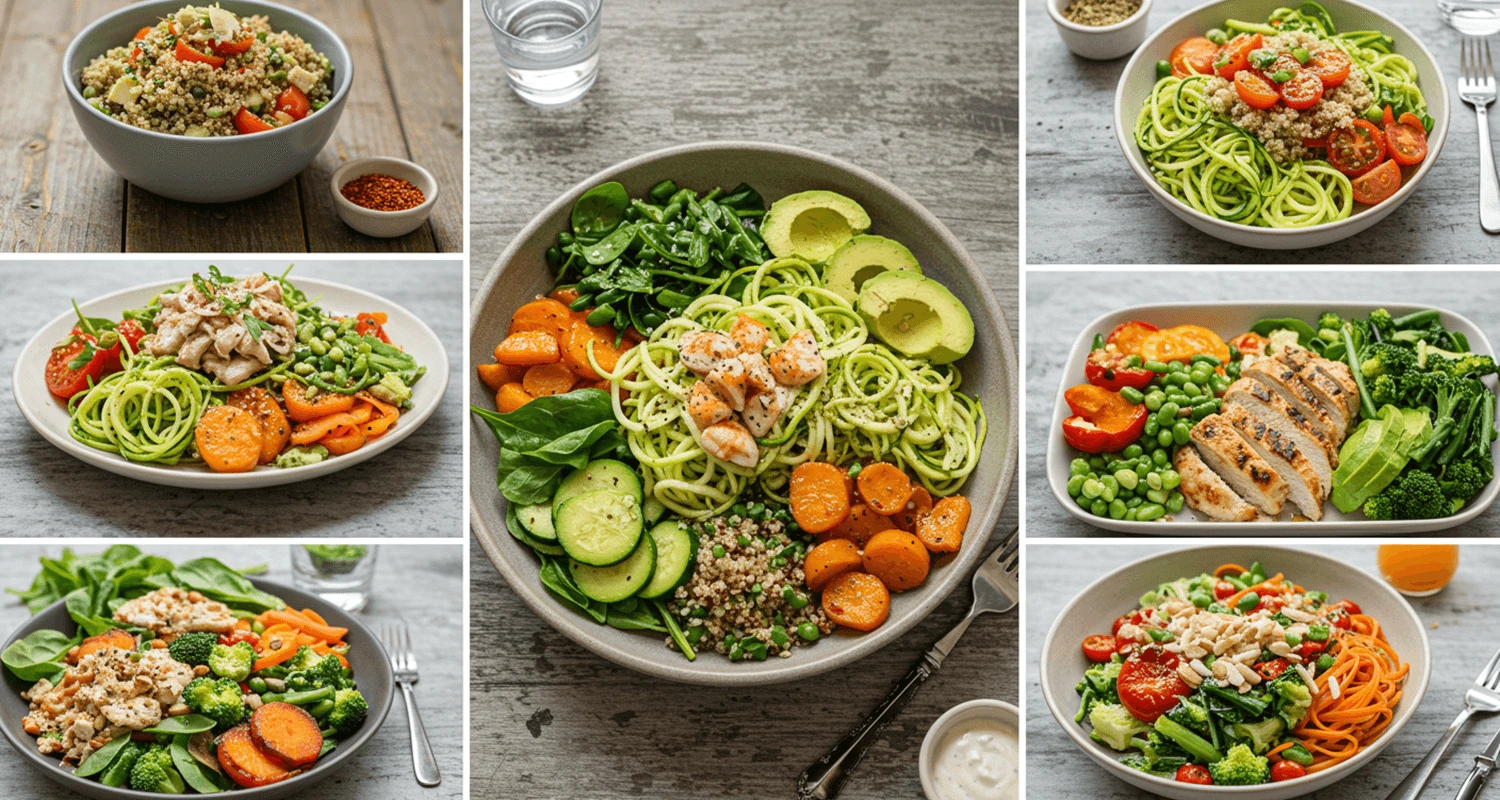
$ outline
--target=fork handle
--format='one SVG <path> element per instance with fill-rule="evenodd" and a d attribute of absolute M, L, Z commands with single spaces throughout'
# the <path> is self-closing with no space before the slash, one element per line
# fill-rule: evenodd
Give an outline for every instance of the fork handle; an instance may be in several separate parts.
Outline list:
<path fill-rule="evenodd" d="M 436 760 L 419 714 L 412 686 L 408 683 L 400 683 L 405 702 L 413 755 L 413 763 L 417 782 L 424 787 L 433 787 L 441 784 L 441 776 Z"/>
<path fill-rule="evenodd" d="M 1497 174 L 1490 138 L 1487 114 L 1487 107 L 1483 104 L 1475 104 L 1477 117 L 1480 152 L 1480 216 L 1482 228 L 1489 233 L 1500 233 L 1500 178 Z"/>
<path fill-rule="evenodd" d="M 1465 780 L 1456 796 L 1456 800 L 1475 800 L 1484 786 L 1494 766 L 1494 762 L 1483 756 L 1476 758 L 1476 763 Z"/>
<path fill-rule="evenodd" d="M 1475 712 L 1473 708 L 1466 705 L 1433 747 L 1388 796 L 1386 800 L 1416 800 L 1432 776 L 1440 762 L 1456 737 L 1466 726 Z"/>

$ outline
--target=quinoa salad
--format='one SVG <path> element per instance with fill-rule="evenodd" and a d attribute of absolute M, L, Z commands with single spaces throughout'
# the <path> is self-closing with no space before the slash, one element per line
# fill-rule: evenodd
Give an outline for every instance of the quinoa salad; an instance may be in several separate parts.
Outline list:
<path fill-rule="evenodd" d="M 296 122 L 322 109 L 332 97 L 333 67 L 327 57 L 301 38 L 287 31 L 275 31 L 268 16 L 238 16 L 218 6 L 187 6 L 136 33 L 134 39 L 93 59 L 81 73 L 81 92 L 88 103 L 102 113 L 130 125 L 157 132 L 200 137 L 236 135 L 266 131 Z"/>

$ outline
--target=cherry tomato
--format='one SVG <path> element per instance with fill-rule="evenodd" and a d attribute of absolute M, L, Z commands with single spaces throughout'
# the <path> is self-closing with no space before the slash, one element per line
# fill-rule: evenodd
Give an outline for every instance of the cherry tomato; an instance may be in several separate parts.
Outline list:
<path fill-rule="evenodd" d="M 289 85 L 278 97 L 276 103 L 276 110 L 286 113 L 295 120 L 300 120 L 306 117 L 311 109 L 311 105 L 305 94 L 296 85 Z"/>
<path fill-rule="evenodd" d="M 1400 121 L 1392 120 L 1387 121 L 1384 127 L 1389 154 L 1394 161 L 1403 166 L 1419 164 L 1426 158 L 1428 147 L 1425 129 L 1419 118 L 1408 112 L 1401 115 Z M 1388 106 L 1386 113 L 1391 114 Z"/>
<path fill-rule="evenodd" d="M 1266 680 L 1273 680 L 1278 677 L 1288 669 L 1289 663 L 1287 659 L 1281 658 L 1277 658 L 1272 660 L 1257 664 L 1253 667 L 1257 673 Z"/>
<path fill-rule="evenodd" d="M 137 321 L 127 320 L 117 325 L 115 332 L 118 339 L 113 346 L 102 351 L 106 357 L 104 375 L 112 374 L 122 369 L 125 352 L 122 342 L 128 342 L 132 353 L 138 351 L 138 343 L 147 333 Z"/>
<path fill-rule="evenodd" d="M 1191 693 L 1191 687 L 1176 673 L 1179 657 L 1157 645 L 1148 645 L 1129 657 L 1122 666 L 1117 682 L 1117 687 L 1122 704 L 1133 716 L 1144 722 L 1151 723 L 1178 704 L 1178 699 Z"/>
<path fill-rule="evenodd" d="M 1152 371 L 1139 367 L 1130 366 L 1126 359 L 1129 357 L 1107 347 L 1091 351 L 1085 365 L 1085 376 L 1090 384 L 1112 391 L 1118 391 L 1126 386 L 1141 389 L 1149 385 L 1155 375 Z"/>
<path fill-rule="evenodd" d="M 1371 170 L 1353 178 L 1352 185 L 1352 193 L 1354 201 L 1368 205 L 1377 205 L 1394 195 L 1399 189 L 1402 181 L 1400 167 L 1395 160 L 1387 160 Z"/>
<path fill-rule="evenodd" d="M 1298 646 L 1295 652 L 1306 661 L 1311 660 L 1327 649 L 1327 642 L 1304 640 L 1304 642 Z"/>
<path fill-rule="evenodd" d="M 1301 72 L 1281 85 L 1280 90 L 1281 98 L 1290 109 L 1303 110 L 1310 108 L 1318 103 L 1322 99 L 1324 91 L 1323 83 L 1317 76 L 1307 72 Z"/>
<path fill-rule="evenodd" d="M 221 41 L 214 43 L 212 48 L 215 53 L 220 56 L 230 56 L 245 52 L 252 46 L 255 41 L 255 37 L 251 36 L 236 42 Z"/>
<path fill-rule="evenodd" d="M 1215 583 L 1214 590 L 1214 595 L 1217 600 L 1223 600 L 1235 594 L 1238 590 L 1232 582 L 1221 580 Z"/>
<path fill-rule="evenodd" d="M 1268 342 L 1268 338 L 1252 332 L 1247 332 L 1232 339 L 1229 343 L 1243 354 L 1262 355 Z"/>
<path fill-rule="evenodd" d="M 1091 635 L 1084 639 L 1082 645 L 1083 652 L 1089 660 L 1098 663 L 1109 662 L 1115 651 L 1115 640 L 1109 635 Z"/>
<path fill-rule="evenodd" d="M 1160 329 L 1156 326 L 1147 322 L 1135 320 L 1130 320 L 1115 327 L 1105 339 L 1106 345 L 1114 345 L 1116 351 L 1125 355 L 1140 355 L 1142 345 L 1146 338 Z"/>
<path fill-rule="evenodd" d="M 149 26 L 139 29 L 133 38 L 133 41 L 143 39 L 147 37 L 152 29 L 152 27 Z"/>
<path fill-rule="evenodd" d="M 88 389 L 91 383 L 97 383 L 104 373 L 107 357 L 101 357 L 94 337 L 80 332 L 76 327 L 68 338 L 53 348 L 45 368 L 45 382 L 50 393 L 62 399 L 69 399 L 75 395 Z"/>
<path fill-rule="evenodd" d="M 1348 631 L 1352 626 L 1352 622 L 1348 614 L 1338 613 L 1328 615 L 1328 621 L 1333 627 Z"/>
<path fill-rule="evenodd" d="M 1285 604 L 1285 600 L 1279 597 L 1273 596 L 1268 596 L 1262 598 L 1255 608 L 1256 611 L 1265 610 L 1275 612 L 1280 610 Z"/>
<path fill-rule="evenodd" d="M 1250 52 L 1263 47 L 1263 35 L 1259 33 L 1242 33 L 1227 42 L 1220 48 L 1216 63 L 1223 64 L 1216 68 L 1217 75 L 1227 80 L 1232 80 L 1237 73 L 1249 67 L 1248 56 Z"/>
<path fill-rule="evenodd" d="M 1331 165 L 1350 177 L 1356 177 L 1372 170 L 1383 161 L 1386 150 L 1385 136 L 1376 125 L 1364 119 L 1356 119 L 1350 129 L 1340 129 L 1330 134 L 1328 148 L 1328 159 Z"/>
<path fill-rule="evenodd" d="M 1249 69 L 1241 71 L 1234 76 L 1234 84 L 1239 97 L 1250 107 L 1260 110 L 1268 109 L 1276 105 L 1280 99 L 1280 95 L 1272 84 Z"/>
<path fill-rule="evenodd" d="M 218 639 L 219 643 L 226 646 L 232 646 L 242 641 L 248 642 L 256 646 L 260 641 L 260 637 L 252 631 L 244 630 L 236 630 L 227 634 L 221 634 Z"/>
<path fill-rule="evenodd" d="M 358 336 L 373 335 L 382 342 L 389 344 L 390 340 L 383 329 L 383 325 L 387 318 L 385 314 L 380 312 L 372 313 L 365 312 L 358 315 L 356 329 Z"/>
<path fill-rule="evenodd" d="M 1173 75 L 1179 78 L 1187 77 L 1191 75 L 1210 75 L 1214 73 L 1214 61 L 1218 57 L 1219 47 L 1210 40 L 1201 36 L 1187 39 L 1180 43 L 1172 50 L 1168 60 L 1172 68 Z"/>
<path fill-rule="evenodd" d="M 1178 768 L 1173 778 L 1178 782 L 1201 785 L 1212 785 L 1212 778 L 1206 767 L 1195 764 L 1187 764 Z"/>
<path fill-rule="evenodd" d="M 274 130 L 276 127 L 266 122 L 245 108 L 241 108 L 236 114 L 233 121 L 240 134 L 249 134 Z"/>
<path fill-rule="evenodd" d="M 1337 609 L 1342 609 L 1349 614 L 1359 615 L 1362 614 L 1362 608 L 1356 603 L 1347 599 L 1343 599 L 1329 606 L 1330 610 Z"/>
<path fill-rule="evenodd" d="M 1307 771 L 1304 766 L 1293 761 L 1283 759 L 1276 762 L 1271 766 L 1270 777 L 1272 782 L 1286 781 L 1306 776 Z"/>
<path fill-rule="evenodd" d="M 1347 55 L 1335 47 L 1330 47 L 1312 54 L 1310 61 L 1302 67 L 1307 71 L 1318 76 L 1321 80 L 1325 88 L 1335 88 L 1347 80 L 1351 67 L 1351 62 Z"/>
<path fill-rule="evenodd" d="M 1119 630 L 1123 625 L 1132 622 L 1127 616 L 1121 616 L 1115 620 L 1112 626 L 1112 635 L 1118 635 Z"/>

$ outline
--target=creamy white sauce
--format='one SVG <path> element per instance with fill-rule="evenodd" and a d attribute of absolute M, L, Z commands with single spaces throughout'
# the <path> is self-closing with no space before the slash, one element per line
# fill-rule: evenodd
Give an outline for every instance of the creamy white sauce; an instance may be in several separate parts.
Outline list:
<path fill-rule="evenodd" d="M 1018 796 L 1018 735 L 1013 727 L 998 720 L 980 717 L 963 721 L 948 731 L 937 747 L 933 763 L 933 771 L 937 792 L 941 800 L 1012 800 Z"/>

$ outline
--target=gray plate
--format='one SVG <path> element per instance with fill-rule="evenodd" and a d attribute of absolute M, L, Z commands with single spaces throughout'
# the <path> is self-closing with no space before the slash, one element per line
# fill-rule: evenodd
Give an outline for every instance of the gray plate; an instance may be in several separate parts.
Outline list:
<path fill-rule="evenodd" d="M 978 267 L 947 228 L 917 202 L 883 178 L 845 162 L 799 148 L 748 142 L 713 142 L 675 147 L 637 157 L 591 176 L 561 196 L 529 223 L 502 253 L 473 303 L 469 357 L 472 364 L 491 362 L 494 345 L 504 337 L 510 315 L 520 305 L 552 289 L 553 280 L 543 254 L 567 224 L 572 204 L 581 193 L 604 181 L 619 180 L 635 197 L 666 177 L 699 191 L 748 183 L 770 201 L 805 189 L 827 189 L 853 197 L 871 214 L 873 232 L 902 242 L 917 256 L 925 274 L 943 283 L 968 305 L 976 327 L 974 350 L 959 362 L 966 390 L 980 395 L 990 427 L 979 465 L 962 491 L 975 508 L 964 545 L 958 556 L 938 562 L 923 587 L 894 596 L 889 622 L 868 635 L 843 630 L 785 658 L 759 662 L 733 662 L 708 651 L 691 664 L 655 634 L 625 632 L 597 624 L 559 604 L 540 584 L 536 556 L 506 532 L 506 506 L 496 487 L 497 442 L 486 425 L 470 424 L 472 525 L 479 542 L 506 581 L 535 613 L 578 644 L 616 663 L 648 674 L 689 683 L 719 685 L 760 685 L 801 679 L 849 664 L 887 645 L 917 624 L 956 588 L 980 557 L 1005 501 L 1016 463 L 1016 358 L 1005 320 Z M 480 381 L 470 380 L 471 403 L 492 408 L 494 399 Z"/>
<path fill-rule="evenodd" d="M 289 797 L 330 777 L 378 731 L 392 706 L 394 685 L 388 657 L 374 634 L 361 622 L 316 596 L 275 582 L 251 579 L 257 587 L 281 598 L 293 607 L 314 609 L 332 625 L 349 629 L 349 659 L 354 668 L 358 688 L 370 706 L 369 717 L 354 737 L 341 743 L 331 754 L 319 760 L 313 768 L 293 778 L 274 785 L 253 789 L 235 789 L 228 793 L 234 797 L 258 800 L 272 800 Z M 69 768 L 61 768 L 59 759 L 37 753 L 34 738 L 21 729 L 21 721 L 30 708 L 19 692 L 31 688 L 4 671 L 4 689 L 0 693 L 0 729 L 9 743 L 33 766 L 57 783 L 76 793 L 98 800 L 119 800 L 123 798 L 160 799 L 163 795 L 105 786 L 95 780 L 75 777 Z M 77 631 L 61 600 L 33 616 L 6 640 L 4 647 L 38 630 L 51 629 L 71 634 Z"/>

